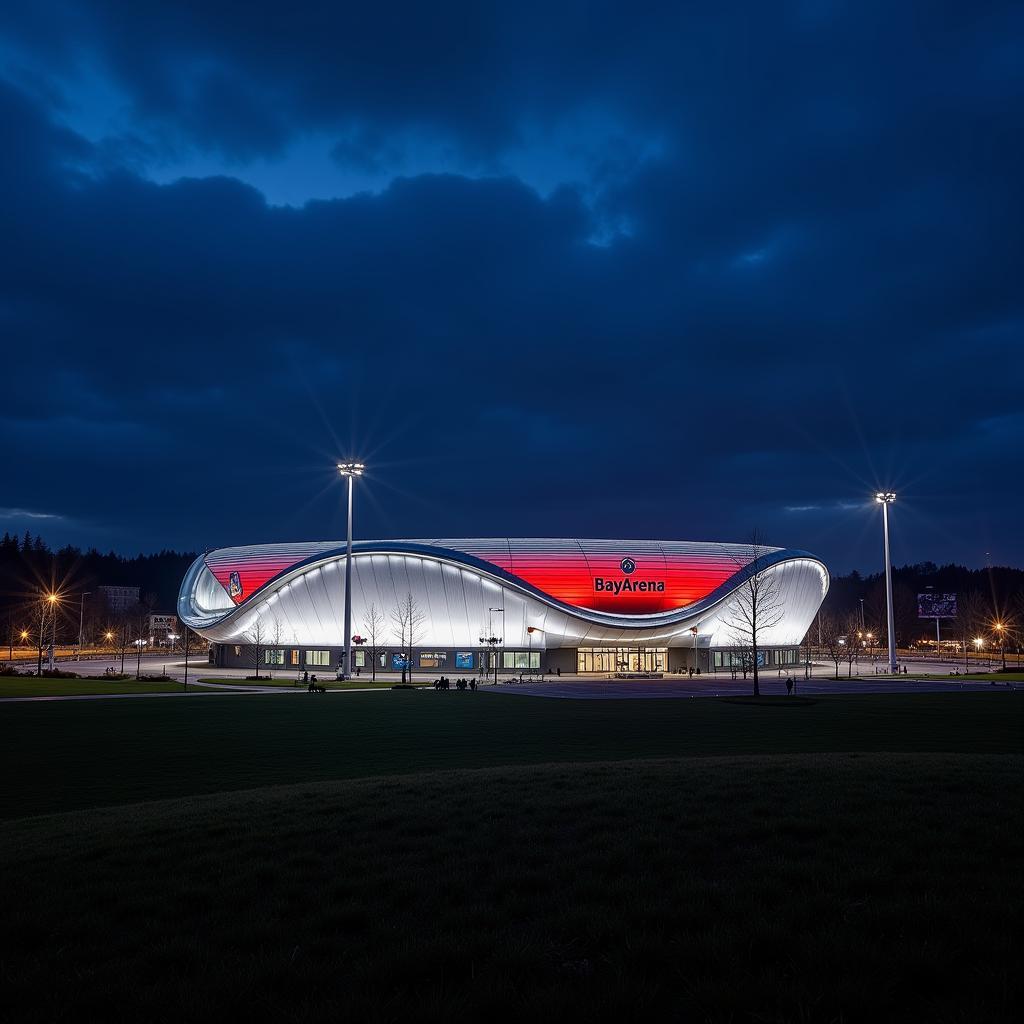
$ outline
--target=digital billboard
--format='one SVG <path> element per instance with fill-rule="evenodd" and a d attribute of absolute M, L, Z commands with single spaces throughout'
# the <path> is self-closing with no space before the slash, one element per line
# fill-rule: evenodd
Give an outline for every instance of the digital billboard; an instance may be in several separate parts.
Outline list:
<path fill-rule="evenodd" d="M 917 595 L 918 605 L 918 618 L 934 619 L 956 618 L 958 613 L 957 606 L 957 595 L 953 593 L 921 593 Z"/>

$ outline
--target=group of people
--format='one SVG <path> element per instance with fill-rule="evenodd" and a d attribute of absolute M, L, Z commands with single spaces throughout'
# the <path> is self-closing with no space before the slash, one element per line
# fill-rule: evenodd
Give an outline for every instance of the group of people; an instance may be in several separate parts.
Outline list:
<path fill-rule="evenodd" d="M 307 691 L 313 693 L 322 693 L 326 692 L 326 687 L 319 683 L 315 673 L 311 676 L 308 671 L 304 671 L 303 676 L 303 682 L 307 684 Z"/>
<path fill-rule="evenodd" d="M 468 687 L 470 690 L 475 691 L 477 687 L 477 679 L 474 677 L 467 681 L 465 678 L 461 677 L 456 680 L 456 688 L 459 690 L 464 690 Z M 434 681 L 433 685 L 436 690 L 450 690 L 452 681 L 443 675 Z"/>

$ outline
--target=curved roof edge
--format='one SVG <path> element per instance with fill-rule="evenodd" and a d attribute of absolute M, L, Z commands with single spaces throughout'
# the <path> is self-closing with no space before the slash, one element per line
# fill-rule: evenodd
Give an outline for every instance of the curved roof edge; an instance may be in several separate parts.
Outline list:
<path fill-rule="evenodd" d="M 629 629 L 670 626 L 707 612 L 757 573 L 772 566 L 791 561 L 811 561 L 822 567 L 826 594 L 829 583 L 829 570 L 818 557 L 799 549 L 768 548 L 764 555 L 742 568 L 699 601 L 663 612 L 630 614 L 597 611 L 563 602 L 494 564 L 463 551 L 410 541 L 362 541 L 353 543 L 353 556 L 379 554 L 411 555 L 471 568 L 479 574 L 534 598 L 554 609 L 595 625 Z M 252 604 L 312 568 L 345 556 L 347 548 L 344 544 L 316 551 L 266 582 L 251 593 L 238 605 L 220 614 L 197 614 L 189 602 L 197 581 L 206 566 L 206 554 L 199 556 L 187 572 L 179 592 L 178 615 L 191 628 L 199 630 L 226 623 L 245 614 Z"/>

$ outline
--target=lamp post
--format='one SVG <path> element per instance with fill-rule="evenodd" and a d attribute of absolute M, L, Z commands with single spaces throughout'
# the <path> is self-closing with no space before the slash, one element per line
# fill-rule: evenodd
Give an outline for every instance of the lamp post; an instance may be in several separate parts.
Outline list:
<path fill-rule="evenodd" d="M 697 646 L 698 640 L 698 626 L 690 627 L 690 631 L 693 636 L 693 667 L 695 675 L 698 670 L 698 660 L 697 662 L 698 654 Z"/>
<path fill-rule="evenodd" d="M 353 490 L 354 478 L 362 475 L 365 468 L 364 464 L 357 462 L 339 463 L 337 467 L 341 476 L 346 477 L 348 482 L 347 495 L 347 541 L 345 573 L 344 620 L 344 648 L 342 668 L 340 678 L 347 680 L 350 676 L 351 647 L 351 571 L 353 536 Z"/>
<path fill-rule="evenodd" d="M 860 598 L 860 609 L 861 625 L 862 631 L 865 630 L 864 598 Z"/>
<path fill-rule="evenodd" d="M 888 506 L 895 501 L 896 495 L 892 492 L 878 492 L 875 496 L 876 502 L 882 505 L 883 515 L 884 548 L 886 587 L 889 667 L 890 674 L 895 674 L 897 670 L 895 637 L 890 548 L 888 522 Z"/>
<path fill-rule="evenodd" d="M 1004 629 L 1004 624 L 1001 622 L 996 622 L 994 625 L 999 640 L 1001 655 L 1001 668 L 1004 673 L 1006 670 L 1005 646 Z"/>
<path fill-rule="evenodd" d="M 90 592 L 83 592 L 80 598 L 80 623 L 78 637 L 78 643 L 77 660 L 79 664 L 81 663 L 82 643 L 84 612 L 84 599 L 92 593 Z"/>
<path fill-rule="evenodd" d="M 56 613 L 56 606 L 60 598 L 55 592 L 50 592 L 45 595 L 40 627 L 39 650 L 39 675 L 42 671 L 41 664 L 43 638 L 45 626 L 45 615 L 48 608 L 51 614 L 51 640 L 48 659 L 51 671 L 54 666 Z"/>
<path fill-rule="evenodd" d="M 502 634 L 498 641 L 504 648 L 505 628 L 505 610 L 503 606 L 501 607 L 489 608 L 489 613 L 498 612 L 502 614 Z M 495 679 L 496 685 L 498 680 L 498 665 L 497 652 L 495 652 Z"/>

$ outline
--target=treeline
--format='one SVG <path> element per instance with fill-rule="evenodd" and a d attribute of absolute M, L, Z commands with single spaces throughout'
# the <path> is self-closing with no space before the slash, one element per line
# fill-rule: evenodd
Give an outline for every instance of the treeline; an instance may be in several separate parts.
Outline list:
<path fill-rule="evenodd" d="M 197 554 L 190 552 L 162 551 L 154 554 L 129 556 L 67 546 L 55 552 L 38 536 L 15 537 L 6 532 L 0 542 L 0 610 L 5 625 L 37 601 L 42 591 L 55 590 L 74 595 L 87 591 L 97 594 L 99 586 L 139 586 L 141 599 L 153 610 L 174 612 L 181 580 Z M 931 588 L 934 593 L 956 593 L 970 615 L 972 628 L 1002 620 L 1019 636 L 1024 629 L 1024 570 L 1004 567 L 973 570 L 953 564 L 940 567 L 928 562 L 893 569 L 896 642 L 903 645 L 934 636 L 934 621 L 917 618 L 917 595 Z M 846 576 L 833 577 L 821 614 L 844 627 L 863 621 L 863 628 L 881 637 L 886 627 L 885 586 L 883 573 L 863 576 L 856 571 Z M 84 613 L 90 618 L 88 602 Z"/>
<path fill-rule="evenodd" d="M 951 564 L 939 567 L 930 562 L 893 568 L 894 629 L 898 646 L 907 646 L 919 640 L 933 640 L 935 636 L 935 619 L 918 619 L 918 595 L 931 592 L 935 594 L 952 593 L 958 596 L 960 616 L 942 627 L 943 638 L 965 632 L 982 633 L 989 638 L 993 637 L 996 623 L 1002 624 L 1006 630 L 1006 642 L 1021 642 L 1024 625 L 1024 570 L 1005 567 L 996 567 L 974 570 Z M 887 637 L 886 594 L 884 573 L 864 576 L 855 571 L 847 576 L 832 578 L 829 592 L 820 612 L 843 634 L 857 626 L 877 637 Z"/>
<path fill-rule="evenodd" d="M 84 551 L 70 545 L 53 552 L 40 536 L 32 537 L 27 531 L 22 539 L 5 532 L 0 543 L 0 612 L 3 616 L 5 629 L 8 615 L 14 616 L 38 601 L 41 591 L 55 591 L 74 596 L 91 591 L 84 613 L 89 616 L 89 601 L 98 604 L 98 587 L 103 586 L 139 586 L 141 597 L 157 611 L 174 612 L 179 588 L 185 573 L 195 557 L 195 553 L 167 551 L 129 556 L 92 549 Z"/>

